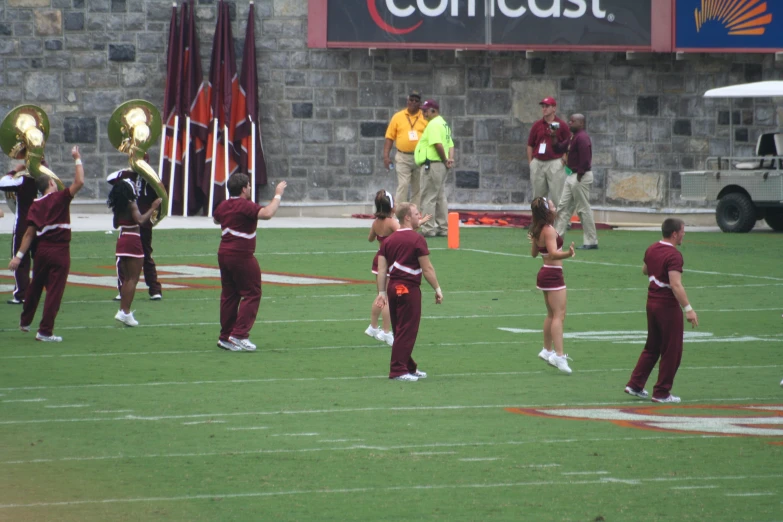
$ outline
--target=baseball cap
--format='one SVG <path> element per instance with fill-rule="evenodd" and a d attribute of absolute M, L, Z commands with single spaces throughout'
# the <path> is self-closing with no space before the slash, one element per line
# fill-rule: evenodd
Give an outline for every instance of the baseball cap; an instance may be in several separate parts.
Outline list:
<path fill-rule="evenodd" d="M 416 97 L 420 99 L 421 99 L 421 95 L 420 91 L 416 90 L 411 90 L 409 93 L 408 97 Z"/>
<path fill-rule="evenodd" d="M 556 100 L 552 97 L 546 97 L 538 104 L 543 105 L 555 106 L 557 105 Z"/>
<path fill-rule="evenodd" d="M 425 102 L 421 104 L 421 109 L 423 110 L 430 109 L 434 109 L 439 110 L 439 104 L 434 100 L 426 100 Z"/>

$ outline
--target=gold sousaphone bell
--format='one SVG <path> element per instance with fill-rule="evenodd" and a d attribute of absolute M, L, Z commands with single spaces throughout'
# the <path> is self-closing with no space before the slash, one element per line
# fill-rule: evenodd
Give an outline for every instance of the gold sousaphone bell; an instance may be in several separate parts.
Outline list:
<path fill-rule="evenodd" d="M 162 201 L 161 206 L 152 214 L 151 221 L 154 226 L 161 221 L 168 213 L 169 197 L 160 178 L 154 170 L 144 159 L 146 152 L 159 138 L 161 131 L 161 118 L 158 109 L 148 101 L 142 100 L 130 100 L 117 107 L 112 114 L 108 123 L 108 136 L 111 144 L 121 152 L 128 154 L 130 168 L 144 179 Z"/>
<path fill-rule="evenodd" d="M 48 117 L 41 107 L 33 105 L 21 105 L 11 110 L 0 125 L 0 146 L 5 153 L 13 159 L 23 159 L 28 173 L 34 178 L 43 175 L 47 175 L 54 179 L 59 189 L 65 188 L 62 182 L 52 171 L 42 164 L 46 140 L 49 134 L 50 126 Z"/>

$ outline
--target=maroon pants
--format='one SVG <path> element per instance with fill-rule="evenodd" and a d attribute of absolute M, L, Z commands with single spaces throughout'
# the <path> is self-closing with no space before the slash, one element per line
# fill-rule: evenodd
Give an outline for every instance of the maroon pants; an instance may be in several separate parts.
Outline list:
<path fill-rule="evenodd" d="M 143 270 L 144 278 L 150 296 L 158 294 L 162 294 L 162 287 L 157 277 L 156 265 L 152 256 L 152 228 L 140 227 L 140 237 L 144 255 Z M 116 265 L 117 266 L 118 284 L 118 292 L 120 292 L 125 276 L 122 272 L 120 267 L 121 265 L 118 258 Z"/>
<path fill-rule="evenodd" d="M 652 303 L 648 301 L 647 306 L 648 334 L 645 346 L 627 385 L 637 390 L 642 390 L 656 363 L 660 358 L 658 379 L 653 391 L 653 398 L 665 398 L 669 396 L 682 356 L 684 329 L 683 314 L 678 305 Z"/>
<path fill-rule="evenodd" d="M 39 244 L 35 255 L 32 280 L 27 289 L 20 321 L 20 325 L 29 326 L 33 321 L 44 287 L 46 291 L 43 313 L 38 331 L 42 335 L 49 336 L 53 335 L 54 322 L 60 306 L 66 284 L 70 266 L 70 253 L 68 244 L 63 242 L 62 246 L 53 246 L 45 244 Z"/>
<path fill-rule="evenodd" d="M 392 280 L 388 284 L 388 303 L 394 337 L 391 356 L 389 379 L 417 371 L 417 365 L 412 356 L 419 328 L 421 316 L 421 294 L 420 287 Z"/>
<path fill-rule="evenodd" d="M 221 294 L 220 317 L 221 328 L 220 339 L 227 340 L 231 336 L 241 339 L 247 339 L 256 319 L 262 293 L 261 286 L 261 273 L 259 265 L 254 256 L 240 257 L 229 254 L 218 254 L 218 260 L 220 269 L 222 290 Z"/>
<path fill-rule="evenodd" d="M 30 281 L 31 254 L 32 246 L 21 260 L 19 267 L 14 272 L 14 276 L 15 286 L 12 295 L 17 301 L 23 301 Z M 11 257 L 13 257 L 20 248 L 23 237 L 26 230 L 15 230 L 13 236 Z"/>

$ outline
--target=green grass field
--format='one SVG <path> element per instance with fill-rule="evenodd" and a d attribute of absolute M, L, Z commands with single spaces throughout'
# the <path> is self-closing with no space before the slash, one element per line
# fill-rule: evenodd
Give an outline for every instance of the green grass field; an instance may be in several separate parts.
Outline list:
<path fill-rule="evenodd" d="M 373 520 L 783 521 L 783 334 L 782 271 L 783 234 L 687 233 L 683 247 L 686 270 L 683 280 L 701 327 L 687 334 L 684 357 L 673 392 L 683 398 L 681 406 L 663 407 L 622 393 L 644 341 L 647 279 L 639 272 L 644 249 L 660 236 L 653 232 L 601 232 L 599 251 L 580 252 L 564 264 L 569 296 L 565 343 L 574 373 L 566 377 L 539 360 L 544 304 L 534 282 L 541 260 L 530 258 L 524 229 L 462 230 L 461 250 L 447 250 L 444 237 L 428 241 L 446 301 L 438 307 L 426 288 L 422 325 L 414 356 L 430 377 L 415 384 L 388 381 L 389 348 L 363 335 L 375 293 L 369 269 L 373 253 L 364 230 L 267 230 L 260 231 L 258 256 L 263 271 L 350 280 L 353 284 L 263 285 L 264 298 L 251 339 L 260 346 L 257 353 L 231 353 L 217 349 L 219 281 L 199 272 L 163 281 L 188 288 L 166 291 L 162 302 L 150 302 L 142 283 L 134 307 L 141 327 L 127 328 L 114 321 L 116 288 L 68 285 L 54 333 L 65 337 L 61 344 L 40 343 L 17 329 L 20 308 L 0 304 L 0 521 L 144 521 Z M 182 273 L 184 265 L 215 267 L 219 234 L 214 231 L 157 231 L 154 242 L 159 270 Z M 115 235 L 78 233 L 72 242 L 72 271 L 92 281 L 111 284 Z"/>

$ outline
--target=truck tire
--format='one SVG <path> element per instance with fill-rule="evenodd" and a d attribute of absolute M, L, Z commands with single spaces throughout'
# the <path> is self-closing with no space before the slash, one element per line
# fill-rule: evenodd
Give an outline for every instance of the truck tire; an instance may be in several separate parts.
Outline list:
<path fill-rule="evenodd" d="M 766 214 L 765 220 L 768 225 L 774 230 L 779 232 L 783 230 L 783 208 L 768 208 Z"/>
<path fill-rule="evenodd" d="M 736 233 L 746 233 L 752 230 L 756 221 L 756 210 L 751 200 L 747 195 L 735 192 L 727 194 L 719 200 L 716 211 L 716 218 L 718 225 L 723 232 Z"/>

